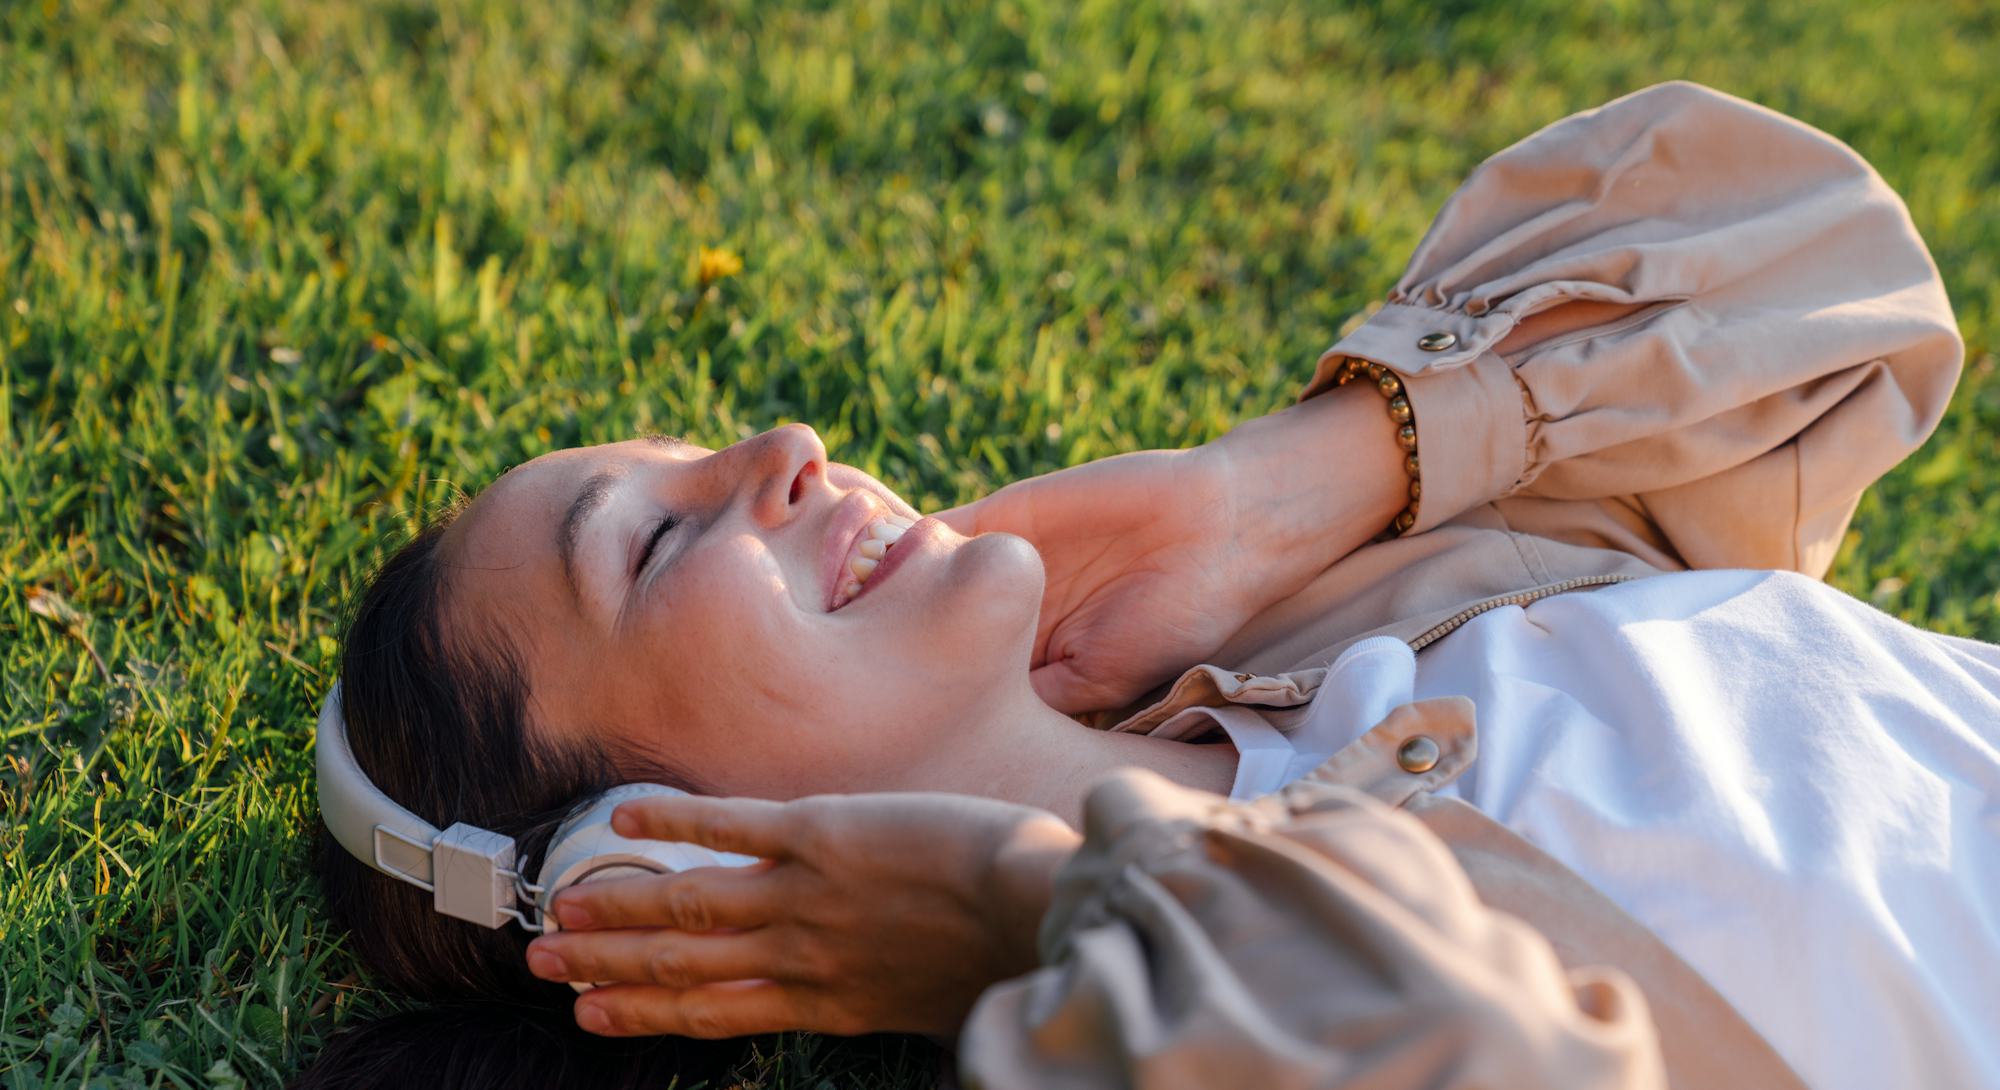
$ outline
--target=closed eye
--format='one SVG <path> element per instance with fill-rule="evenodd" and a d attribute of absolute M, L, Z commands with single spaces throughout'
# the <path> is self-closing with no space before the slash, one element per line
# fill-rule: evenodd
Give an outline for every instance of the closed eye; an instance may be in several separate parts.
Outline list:
<path fill-rule="evenodd" d="M 680 520 L 677 516 L 670 515 L 662 518 L 649 535 L 635 564 L 632 574 L 634 579 L 644 572 L 657 549 L 658 544 L 665 534 L 679 524 Z"/>

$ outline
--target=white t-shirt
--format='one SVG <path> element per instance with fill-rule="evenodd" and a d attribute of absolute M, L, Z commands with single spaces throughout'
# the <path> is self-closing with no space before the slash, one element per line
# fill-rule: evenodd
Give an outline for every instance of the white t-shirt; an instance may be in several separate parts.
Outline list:
<path fill-rule="evenodd" d="M 1478 753 L 1468 771 L 1438 794 L 1459 796 L 1568 866 L 1653 931 L 1725 996 L 1813 1088 L 2000 1087 L 2000 647 L 1923 632 L 1803 575 L 1715 570 L 1666 575 L 1487 612 L 1416 656 L 1400 641 L 1380 637 L 1355 644 L 1332 665 L 1304 720 L 1288 735 L 1255 716 L 1227 714 L 1221 723 L 1242 753 L 1233 798 L 1258 797 L 1299 778 L 1409 700 L 1460 694 L 1476 702 Z"/>

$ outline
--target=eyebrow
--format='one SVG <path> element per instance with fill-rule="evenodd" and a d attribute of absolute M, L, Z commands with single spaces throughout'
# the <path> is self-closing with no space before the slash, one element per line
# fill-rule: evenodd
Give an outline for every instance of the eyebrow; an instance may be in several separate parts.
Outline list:
<path fill-rule="evenodd" d="M 573 599 L 580 599 L 575 566 L 575 549 L 582 526 L 610 497 L 613 486 L 627 475 L 627 470 L 621 469 L 600 471 L 588 478 L 568 507 L 558 527 L 555 541 L 565 578 Z M 641 437 L 647 443 L 669 450 L 677 450 L 693 445 L 680 437 L 657 434 L 647 434 Z"/>
<path fill-rule="evenodd" d="M 573 598 L 580 598 L 575 569 L 575 546 L 583 523 L 608 500 L 614 485 L 625 475 L 620 471 L 606 470 L 593 475 L 587 479 L 568 507 L 557 529 L 556 544 L 564 574 Z"/>

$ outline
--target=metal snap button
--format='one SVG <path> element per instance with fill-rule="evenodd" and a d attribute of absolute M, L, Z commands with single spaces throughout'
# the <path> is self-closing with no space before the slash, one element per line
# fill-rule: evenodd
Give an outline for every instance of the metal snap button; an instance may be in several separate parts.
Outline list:
<path fill-rule="evenodd" d="M 1402 769 L 1414 775 L 1430 771 L 1440 762 L 1441 750 L 1437 743 L 1427 736 L 1415 736 L 1402 743 L 1397 752 L 1397 762 Z"/>
<path fill-rule="evenodd" d="M 1457 344 L 1457 337 L 1453 333 L 1440 331 L 1429 333 L 1419 338 L 1416 343 L 1421 350 L 1432 352 L 1444 351 L 1451 348 Z"/>

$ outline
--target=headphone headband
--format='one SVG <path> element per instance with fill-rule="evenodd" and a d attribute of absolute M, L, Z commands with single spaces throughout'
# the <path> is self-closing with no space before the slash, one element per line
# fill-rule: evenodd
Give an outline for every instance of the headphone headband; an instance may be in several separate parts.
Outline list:
<path fill-rule="evenodd" d="M 668 873 L 703 866 L 741 866 L 756 860 L 689 844 L 625 839 L 610 829 L 610 814 L 618 803 L 647 795 L 684 795 L 679 789 L 657 784 L 627 784 L 593 798 L 559 828 L 546 853 L 539 884 L 527 882 L 517 870 L 514 839 L 461 821 L 442 831 L 395 802 L 370 781 L 353 756 L 347 737 L 338 681 L 326 696 L 319 716 L 316 749 L 317 790 L 321 816 L 334 838 L 348 853 L 385 875 L 433 893 L 435 909 L 443 914 L 498 929 L 511 920 L 532 931 L 542 930 L 541 917 L 555 891 L 577 882 L 649 872 Z"/>
<path fill-rule="evenodd" d="M 515 869 L 515 845 L 512 838 L 461 822 L 442 831 L 395 802 L 369 780 L 353 756 L 346 733 L 338 681 L 326 696 L 318 721 L 316 765 L 320 813 L 331 833 L 348 853 L 386 875 L 433 893 L 435 907 L 441 913 L 496 929 L 511 920 L 539 930 L 518 908 L 531 892 Z"/>
<path fill-rule="evenodd" d="M 352 855 L 387 875 L 429 889 L 433 878 L 430 846 L 440 835 L 439 829 L 394 802 L 368 779 L 355 760 L 346 735 L 340 686 L 337 681 L 325 698 L 317 723 L 316 760 L 317 786 L 321 816 L 337 841 Z"/>

